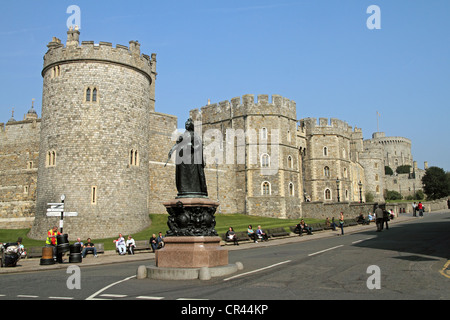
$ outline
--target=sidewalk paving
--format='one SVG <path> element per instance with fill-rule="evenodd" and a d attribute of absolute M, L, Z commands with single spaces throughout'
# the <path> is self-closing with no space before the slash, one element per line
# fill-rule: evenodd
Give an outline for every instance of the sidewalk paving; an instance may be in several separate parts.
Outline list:
<path fill-rule="evenodd" d="M 113 250 L 109 250 L 95 257 L 91 254 L 84 258 L 81 263 L 69 263 L 69 256 L 65 253 L 63 263 L 56 263 L 53 265 L 40 265 L 40 258 L 20 259 L 16 267 L 8 267 L 0 268 L 0 274 L 22 273 L 27 272 L 45 271 L 57 269 L 65 269 L 71 265 L 77 265 L 81 267 L 94 266 L 128 262 L 143 261 L 144 264 L 154 260 L 155 254 L 151 252 L 143 252 L 132 255 L 119 255 Z M 240 246 L 230 245 L 224 246 L 230 251 L 237 250 L 250 249 L 291 243 L 295 243 L 309 241 L 336 236 L 341 234 L 339 227 L 336 231 L 329 230 L 316 232 L 313 231 L 313 235 L 306 235 L 300 236 L 296 235 L 280 238 L 273 238 L 268 241 L 255 243 L 251 242 L 240 243 Z M 360 225 L 344 227 L 344 236 L 350 234 L 366 231 L 376 231 L 376 226 L 374 222 L 369 225 Z M 408 214 L 401 214 L 388 224 L 394 224 L 407 222 L 418 219 Z"/>

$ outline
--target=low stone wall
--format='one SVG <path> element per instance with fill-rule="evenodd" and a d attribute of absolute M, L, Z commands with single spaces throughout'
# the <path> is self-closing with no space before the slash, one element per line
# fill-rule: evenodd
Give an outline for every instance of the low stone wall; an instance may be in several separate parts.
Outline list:
<path fill-rule="evenodd" d="M 350 218 L 354 218 L 358 216 L 362 213 L 365 217 L 369 212 L 373 212 L 374 210 L 375 203 L 355 203 L 345 202 L 335 203 L 313 202 L 303 202 L 302 205 L 302 217 L 305 218 L 326 219 L 327 217 L 331 219 L 333 217 L 338 220 L 341 211 L 342 213 L 343 211 L 344 217 Z"/>

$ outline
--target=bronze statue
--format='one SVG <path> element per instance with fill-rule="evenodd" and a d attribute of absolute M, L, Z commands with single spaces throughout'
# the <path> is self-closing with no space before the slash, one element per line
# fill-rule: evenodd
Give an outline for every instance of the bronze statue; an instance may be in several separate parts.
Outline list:
<path fill-rule="evenodd" d="M 194 131 L 194 122 L 190 117 L 185 124 L 186 131 L 181 135 L 178 138 L 175 145 L 171 149 L 169 153 L 167 162 L 171 159 L 173 152 L 176 151 L 176 157 L 175 161 L 176 167 L 176 185 L 178 192 L 177 198 L 207 198 L 208 195 L 204 170 L 205 164 L 203 156 L 203 146 L 201 138 Z"/>

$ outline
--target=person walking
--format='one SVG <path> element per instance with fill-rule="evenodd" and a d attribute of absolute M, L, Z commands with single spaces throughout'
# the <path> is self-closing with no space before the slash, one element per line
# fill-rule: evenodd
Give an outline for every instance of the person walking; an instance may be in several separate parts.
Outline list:
<path fill-rule="evenodd" d="M 376 205 L 375 214 L 376 220 L 377 232 L 381 232 L 383 227 L 383 211 L 378 204 Z"/>

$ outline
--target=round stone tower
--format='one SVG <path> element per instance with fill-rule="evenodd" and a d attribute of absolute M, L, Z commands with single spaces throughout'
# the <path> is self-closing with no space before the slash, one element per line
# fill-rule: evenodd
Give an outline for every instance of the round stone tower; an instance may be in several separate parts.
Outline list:
<path fill-rule="evenodd" d="M 140 43 L 131 40 L 129 47 L 118 45 L 113 49 L 111 43 L 84 41 L 79 43 L 79 29 L 69 29 L 66 47 L 56 37 L 48 45 L 49 51 L 44 55 L 42 113 L 35 223 L 28 236 L 41 240 L 53 225 L 59 226 L 60 217 L 47 217 L 48 203 L 59 203 L 65 194 L 65 211 L 78 213 L 73 217 L 64 217 L 64 233 L 69 233 L 69 239 L 101 238 L 131 234 L 141 230 L 150 224 L 147 205 L 149 189 L 149 117 L 154 108 L 156 68 L 156 55 L 148 56 L 140 53 Z"/>

